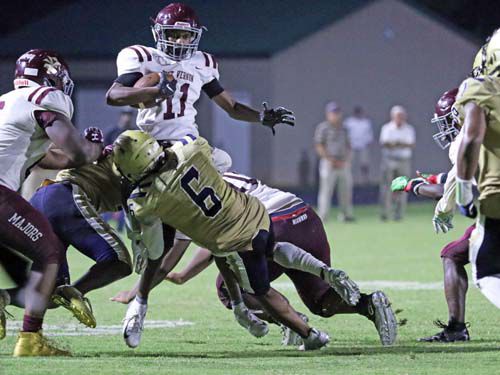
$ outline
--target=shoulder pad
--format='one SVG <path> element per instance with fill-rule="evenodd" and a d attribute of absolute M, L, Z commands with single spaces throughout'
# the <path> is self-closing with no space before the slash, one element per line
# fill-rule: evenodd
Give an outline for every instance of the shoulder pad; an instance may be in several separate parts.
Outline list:
<path fill-rule="evenodd" d="M 152 61 L 152 56 L 151 52 L 147 47 L 139 45 L 135 45 L 124 48 L 120 51 L 117 57 L 116 64 L 117 64 L 118 76 L 127 73 L 135 72 L 139 72 L 143 63 L 150 61 Z"/>
<path fill-rule="evenodd" d="M 60 113 L 71 119 L 73 114 L 73 110 L 74 110 L 72 101 L 70 97 L 62 92 L 62 91 L 52 87 L 40 86 L 31 92 L 27 100 L 35 105 L 51 111 L 59 112 Z"/>

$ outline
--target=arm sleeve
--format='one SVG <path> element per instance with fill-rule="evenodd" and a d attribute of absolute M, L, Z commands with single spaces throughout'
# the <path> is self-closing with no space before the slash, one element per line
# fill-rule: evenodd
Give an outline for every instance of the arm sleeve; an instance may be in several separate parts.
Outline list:
<path fill-rule="evenodd" d="M 133 87 L 136 82 L 143 76 L 143 74 L 139 72 L 132 72 L 130 73 L 125 73 L 117 77 L 117 78 L 113 81 L 121 84 L 124 86 L 129 87 Z"/>
<path fill-rule="evenodd" d="M 210 99 L 218 95 L 224 91 L 224 89 L 219 82 L 218 79 L 214 78 L 213 80 L 206 84 L 202 86 L 202 90 L 208 95 Z"/>

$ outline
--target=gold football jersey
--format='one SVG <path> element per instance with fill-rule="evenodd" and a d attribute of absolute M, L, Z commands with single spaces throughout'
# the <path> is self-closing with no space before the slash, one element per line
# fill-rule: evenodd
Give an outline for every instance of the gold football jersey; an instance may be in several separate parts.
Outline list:
<path fill-rule="evenodd" d="M 56 181 L 68 181 L 79 186 L 87 196 L 94 207 L 99 213 L 121 210 L 120 209 L 122 203 L 121 198 L 120 177 L 113 171 L 112 155 L 109 155 L 100 161 L 77 168 L 63 170 L 56 176 Z"/>
<path fill-rule="evenodd" d="M 480 150 L 479 165 L 478 188 L 480 192 L 479 200 L 481 213 L 488 217 L 495 218 L 500 218 L 500 78 L 485 76 L 480 77 L 466 79 L 460 87 L 454 107 L 460 122 L 463 123 L 464 115 L 464 107 L 466 103 L 471 102 L 475 103 L 483 109 L 486 115 L 487 128 L 483 142 Z"/>
<path fill-rule="evenodd" d="M 162 170 L 144 180 L 131 194 L 127 204 L 130 212 L 139 222 L 147 225 L 158 218 L 164 223 L 184 233 L 195 242 L 216 254 L 221 254 L 234 251 L 251 250 L 251 242 L 259 230 L 270 230 L 270 220 L 265 208 L 256 198 L 236 191 L 225 182 L 212 163 L 210 146 L 205 139 L 199 138 L 193 142 L 179 148 L 175 152 L 178 162 L 176 169 L 169 169 L 165 166 Z"/>

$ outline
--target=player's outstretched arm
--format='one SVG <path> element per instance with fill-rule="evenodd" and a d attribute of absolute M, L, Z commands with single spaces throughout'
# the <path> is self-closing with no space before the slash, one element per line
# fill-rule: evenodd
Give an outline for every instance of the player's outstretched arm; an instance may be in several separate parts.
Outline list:
<path fill-rule="evenodd" d="M 212 98 L 216 104 L 220 107 L 232 118 L 243 121 L 249 122 L 256 123 L 260 122 L 260 112 L 250 107 L 236 101 L 232 97 L 227 91 L 223 91 L 216 96 Z"/>
<path fill-rule="evenodd" d="M 218 106 L 227 112 L 229 116 L 235 119 L 248 122 L 258 123 L 271 128 L 274 135 L 274 126 L 278 124 L 283 123 L 291 126 L 295 126 L 295 117 L 291 111 L 283 107 L 271 108 L 267 108 L 267 103 L 263 103 L 264 107 L 262 113 L 244 104 L 235 101 L 227 91 L 223 91 L 212 98 Z"/>
<path fill-rule="evenodd" d="M 55 116 L 51 121 L 51 125 L 45 127 L 46 133 L 53 143 L 55 148 L 61 150 L 68 158 L 63 158 L 60 152 L 51 151 L 49 156 L 42 163 L 46 169 L 59 169 L 76 167 L 93 162 L 98 159 L 101 154 L 103 147 L 103 135 L 99 128 L 86 128 L 84 135 L 79 133 L 69 119 L 65 116 L 59 113 L 50 112 L 50 116 Z"/>
<path fill-rule="evenodd" d="M 177 273 L 172 272 L 168 273 L 165 279 L 179 285 L 183 284 L 190 280 L 196 276 L 208 267 L 213 261 L 213 257 L 210 251 L 202 248 L 199 248 L 187 266 L 179 272 Z M 170 255 L 168 253 L 167 257 Z"/>

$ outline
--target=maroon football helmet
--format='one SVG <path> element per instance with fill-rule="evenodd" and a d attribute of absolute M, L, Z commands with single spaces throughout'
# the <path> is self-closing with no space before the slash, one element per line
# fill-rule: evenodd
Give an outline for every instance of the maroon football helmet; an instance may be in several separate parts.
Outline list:
<path fill-rule="evenodd" d="M 71 96 L 74 87 L 74 83 L 70 77 L 69 67 L 64 60 L 61 55 L 53 51 L 41 49 L 32 49 L 25 53 L 17 59 L 16 63 L 14 85 L 16 89 L 22 87 L 30 86 L 35 84 L 52 87 L 62 90 L 66 94 Z"/>
<path fill-rule="evenodd" d="M 430 122 L 438 127 L 438 132 L 433 135 L 433 139 L 442 149 L 446 149 L 456 137 L 459 132 L 456 121 L 452 113 L 452 108 L 455 102 L 458 91 L 458 87 L 454 89 L 444 92 L 439 99 L 435 107 L 435 113 Z"/>
<path fill-rule="evenodd" d="M 199 42 L 201 38 L 203 28 L 200 23 L 195 11 L 187 5 L 180 3 L 171 3 L 162 9 L 157 15 L 153 22 L 152 31 L 156 44 L 156 48 L 160 50 L 173 60 L 178 61 L 189 59 L 197 50 Z M 189 32 L 191 36 L 189 42 L 178 42 L 178 31 Z"/>

